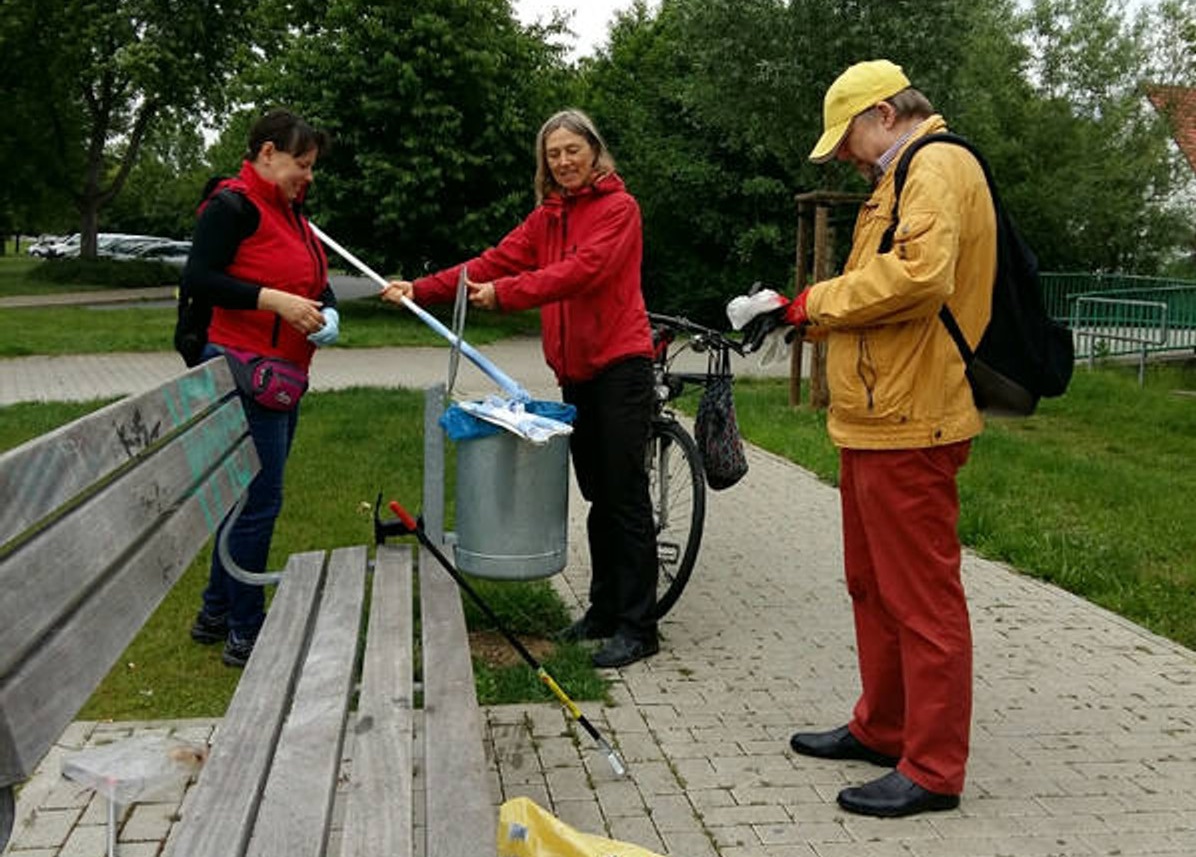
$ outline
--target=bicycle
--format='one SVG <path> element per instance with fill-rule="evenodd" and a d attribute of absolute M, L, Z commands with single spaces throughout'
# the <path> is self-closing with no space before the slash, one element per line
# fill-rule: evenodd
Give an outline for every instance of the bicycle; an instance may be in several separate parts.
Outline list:
<path fill-rule="evenodd" d="M 703 536 L 707 489 L 701 454 L 693 437 L 668 405 L 685 392 L 687 385 L 706 386 L 712 379 L 721 375 L 731 352 L 744 356 L 744 345 L 715 330 L 680 317 L 649 313 L 653 342 L 656 398 L 647 455 L 650 494 L 653 511 L 659 567 L 657 591 L 657 619 L 661 618 L 675 605 L 691 576 Z M 673 371 L 673 363 L 685 351 L 707 354 L 707 372 Z"/>

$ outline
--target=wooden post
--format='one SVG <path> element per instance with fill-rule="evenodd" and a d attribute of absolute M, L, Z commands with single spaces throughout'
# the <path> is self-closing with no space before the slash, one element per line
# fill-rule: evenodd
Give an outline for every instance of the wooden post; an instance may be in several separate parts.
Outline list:
<path fill-rule="evenodd" d="M 813 270 L 814 282 L 819 282 L 830 277 L 830 256 L 832 245 L 830 238 L 829 216 L 830 208 L 828 203 L 818 203 L 815 210 L 814 233 L 814 251 Z M 826 375 L 826 341 L 818 341 L 813 344 L 810 379 L 810 405 L 817 409 L 825 409 L 829 403 L 829 394 Z"/>
<path fill-rule="evenodd" d="M 808 264 L 812 234 L 811 205 L 804 199 L 798 198 L 798 221 L 794 289 L 795 296 L 809 284 L 809 268 Z M 789 407 L 797 407 L 801 401 L 801 383 L 803 368 L 804 339 L 798 336 L 792 344 L 790 354 L 789 397 Z"/>
<path fill-rule="evenodd" d="M 831 277 L 834 270 L 834 228 L 831 223 L 831 212 L 834 207 L 845 205 L 857 206 L 867 200 L 869 195 L 834 191 L 814 191 L 797 195 L 798 211 L 797 254 L 795 269 L 795 294 L 810 285 Z M 825 408 L 829 403 L 829 391 L 826 378 L 826 342 L 812 342 L 810 376 L 810 405 L 816 408 Z M 800 404 L 800 388 L 802 373 L 802 340 L 797 340 L 791 353 L 789 402 L 792 407 Z M 812 271 L 809 267 L 812 254 Z"/>

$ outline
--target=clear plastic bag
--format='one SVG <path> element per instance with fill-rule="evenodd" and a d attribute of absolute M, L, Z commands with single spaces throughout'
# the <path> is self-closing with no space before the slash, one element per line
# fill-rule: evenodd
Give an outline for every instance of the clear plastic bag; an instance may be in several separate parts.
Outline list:
<path fill-rule="evenodd" d="M 94 789 L 114 803 L 121 806 L 153 798 L 184 782 L 197 772 L 206 757 L 207 748 L 159 735 L 147 735 L 128 738 L 76 752 L 63 759 L 62 776 Z"/>
<path fill-rule="evenodd" d="M 518 797 L 505 802 L 500 808 L 497 844 L 499 857 L 660 857 L 656 853 L 635 845 L 580 832 L 561 821 L 527 797 Z"/>
<path fill-rule="evenodd" d="M 560 402 L 541 400 L 515 402 L 495 396 L 490 396 L 479 402 L 465 402 L 452 404 L 440 418 L 440 424 L 452 441 L 470 440 L 496 434 L 504 429 L 538 443 L 544 443 L 554 435 L 570 433 L 577 409 L 572 405 Z"/>

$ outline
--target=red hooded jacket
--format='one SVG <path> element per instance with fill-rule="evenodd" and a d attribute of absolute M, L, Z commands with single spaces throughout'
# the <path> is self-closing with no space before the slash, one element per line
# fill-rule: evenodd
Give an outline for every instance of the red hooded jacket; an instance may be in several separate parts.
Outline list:
<path fill-rule="evenodd" d="M 510 312 L 540 306 L 543 352 L 561 385 L 589 380 L 609 365 L 632 356 L 652 356 L 651 335 L 641 289 L 642 231 L 639 206 L 616 174 L 607 174 L 591 185 L 567 196 L 551 195 L 497 245 L 465 263 L 471 282 L 493 282 L 499 307 Z M 422 304 L 453 300 L 461 264 L 414 281 L 415 301 Z"/>

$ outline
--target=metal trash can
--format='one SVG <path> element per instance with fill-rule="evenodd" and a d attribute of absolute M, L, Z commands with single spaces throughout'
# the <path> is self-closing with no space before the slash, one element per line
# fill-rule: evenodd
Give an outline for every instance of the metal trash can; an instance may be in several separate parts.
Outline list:
<path fill-rule="evenodd" d="M 567 563 L 569 437 L 565 435 L 555 436 L 542 445 L 533 444 L 505 431 L 456 442 L 455 562 L 460 571 L 484 578 L 522 580 L 545 578 L 561 571 Z"/>

